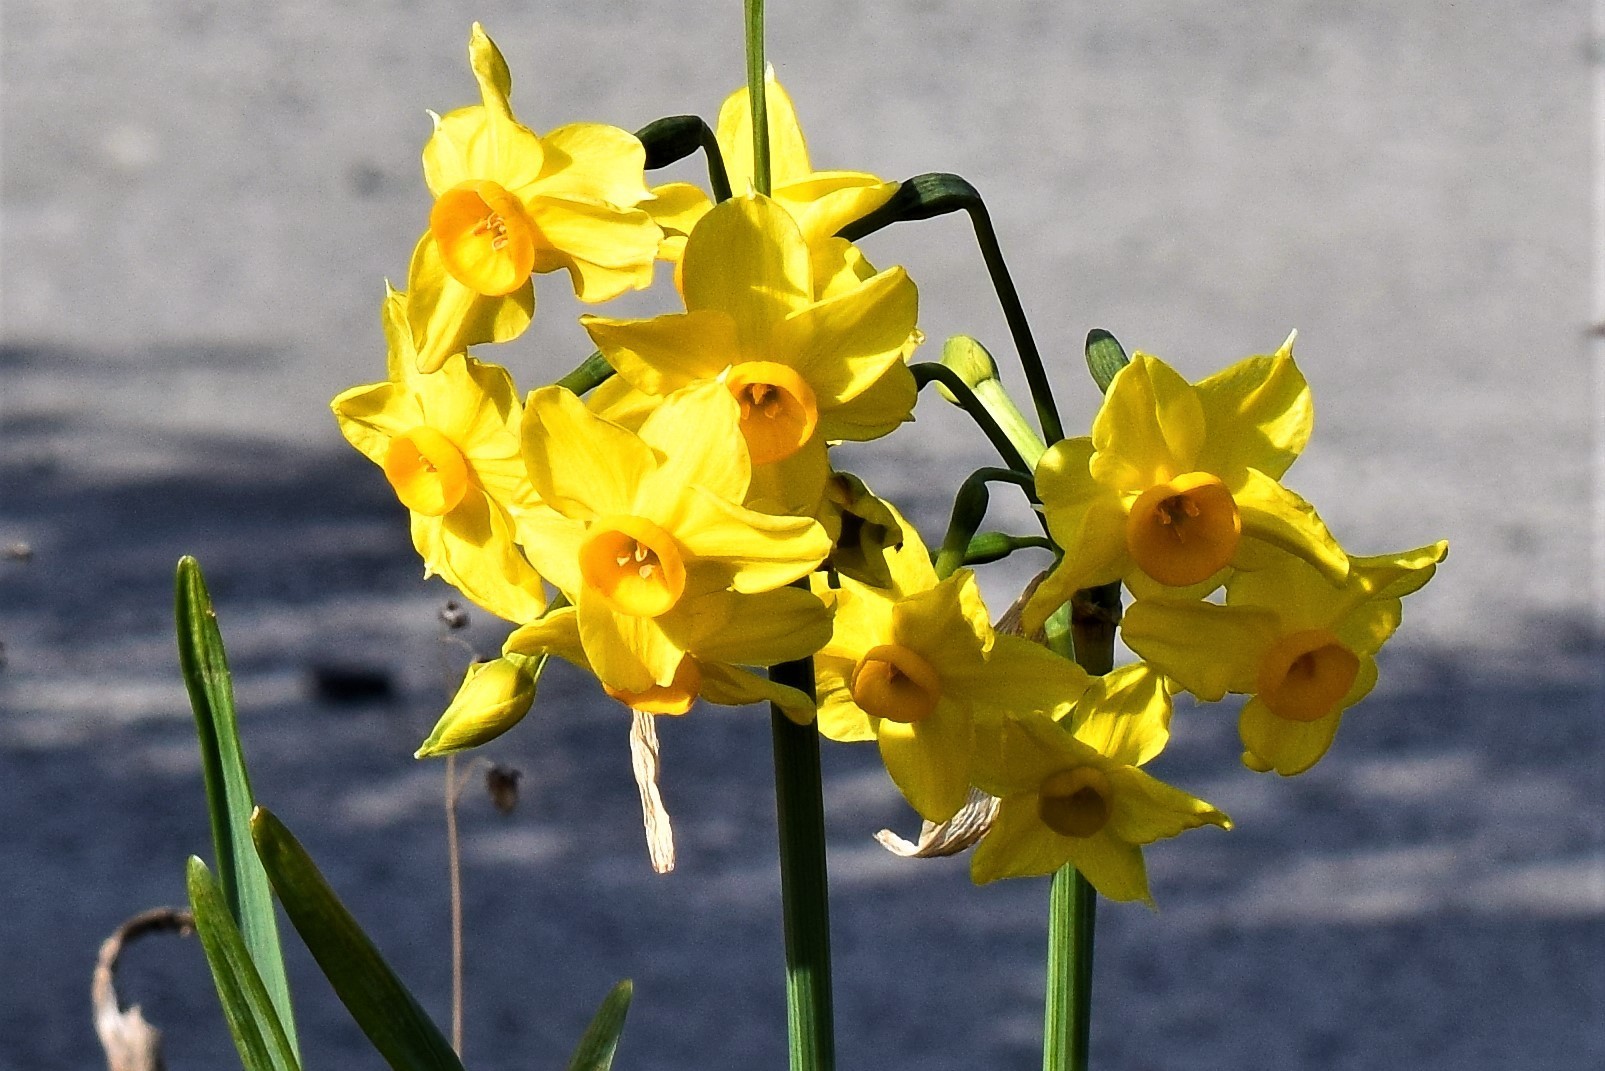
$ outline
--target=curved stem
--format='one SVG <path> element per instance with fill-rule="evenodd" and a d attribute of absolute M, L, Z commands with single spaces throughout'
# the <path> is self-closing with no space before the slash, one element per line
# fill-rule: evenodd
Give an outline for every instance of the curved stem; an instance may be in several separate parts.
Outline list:
<path fill-rule="evenodd" d="M 970 183 L 956 175 L 937 173 L 916 176 L 904 181 L 896 195 L 878 210 L 843 228 L 838 234 L 852 241 L 899 220 L 923 219 L 963 209 L 970 217 L 976 239 L 1017 350 L 1031 393 L 1045 442 L 1050 446 L 1064 437 L 1063 428 L 1041 356 L 1001 250 L 990 216 L 978 192 Z"/>
<path fill-rule="evenodd" d="M 932 382 L 939 382 L 953 394 L 959 404 L 983 432 L 1005 462 L 1013 470 L 1028 475 L 1033 470 L 1016 447 L 974 392 L 955 370 L 935 362 L 918 362 L 909 366 L 918 387 L 922 388 Z"/>
<path fill-rule="evenodd" d="M 963 564 L 972 538 L 978 530 L 989 504 L 990 495 L 987 486 L 988 482 L 1006 482 L 1024 488 L 1028 495 L 1034 496 L 1032 478 L 1012 469 L 982 468 L 973 472 L 964 480 L 956 494 L 948 528 L 933 565 L 938 577 L 945 579 Z"/>

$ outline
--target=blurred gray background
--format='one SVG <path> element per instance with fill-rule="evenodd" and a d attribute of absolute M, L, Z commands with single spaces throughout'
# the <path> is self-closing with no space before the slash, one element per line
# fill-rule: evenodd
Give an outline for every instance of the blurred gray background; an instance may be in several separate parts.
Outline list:
<path fill-rule="evenodd" d="M 1148 852 L 1160 913 L 1106 904 L 1099 918 L 1094 1063 L 1103 1069 L 1392 1068 L 1570 1071 L 1605 1061 L 1605 790 L 1602 771 L 1599 341 L 1600 38 L 1589 2 L 1022 2 L 775 0 L 769 15 L 769 56 L 797 103 L 818 168 L 961 173 L 985 195 L 1074 430 L 1096 405 L 1078 355 L 1095 325 L 1198 378 L 1297 329 L 1318 412 L 1317 438 L 1289 476 L 1354 552 L 1371 554 L 1449 537 L 1453 554 L 1430 587 L 1410 599 L 1376 694 L 1348 716 L 1332 755 L 1300 779 L 1257 778 L 1238 767 L 1232 709 L 1184 709 L 1156 772 L 1226 808 L 1239 829 L 1198 832 Z M 171 640 L 171 566 L 185 552 L 206 566 L 234 665 L 258 795 L 301 835 L 378 943 L 442 1023 L 449 989 L 440 765 L 410 759 L 467 655 L 436 622 L 446 589 L 421 581 L 400 510 L 377 471 L 343 444 L 326 407 L 334 392 L 383 377 L 378 309 L 386 277 L 400 284 L 429 206 L 417 165 L 428 116 L 475 100 L 464 45 L 479 18 L 508 55 L 519 113 L 537 131 L 584 118 L 634 129 L 663 114 L 713 114 L 742 77 L 740 3 L 685 0 L 273 3 L 5 0 L 0 12 L 0 546 L 0 606 L 0 1069 L 99 1067 L 86 996 L 97 942 L 134 911 L 182 900 L 183 857 L 208 850 L 199 769 Z M 629 975 L 637 990 L 620 1068 L 780 1067 L 785 1034 L 766 717 L 711 708 L 663 726 L 666 798 L 680 833 L 681 869 L 660 879 L 647 870 L 620 712 L 576 673 L 553 672 L 534 715 L 488 751 L 524 772 L 521 810 L 504 819 L 474 790 L 464 798 L 471 1068 L 558 1067 L 608 984 Z M 971 888 L 963 860 L 903 863 L 869 840 L 879 827 L 915 828 L 870 750 L 826 747 L 841 1066 L 859 1068 L 1033 1067 L 1038 1057 L 1044 881 Z M 892 228 L 863 243 L 877 264 L 904 263 L 919 283 L 930 357 L 949 333 L 973 333 L 1013 360 L 966 223 L 955 217 Z M 936 535 L 960 472 L 988 460 L 982 438 L 930 397 L 915 423 L 850 462 Z M 124 988 L 166 1032 L 173 1071 L 234 1064 L 197 947 L 168 939 L 133 947 Z M 536 328 L 492 353 L 529 390 L 589 353 L 563 278 L 541 277 Z M 308 1066 L 380 1067 L 298 946 L 293 963 Z M 390 685 L 372 702 L 336 702 L 316 681 L 358 670 Z M 989 568 L 984 584 L 996 613 L 1042 561 Z M 496 623 L 478 617 L 462 637 L 483 653 L 500 641 Z M 668 307 L 657 292 L 625 303 L 633 315 Z M 999 501 L 998 521 L 1025 530 L 1019 504 Z"/>

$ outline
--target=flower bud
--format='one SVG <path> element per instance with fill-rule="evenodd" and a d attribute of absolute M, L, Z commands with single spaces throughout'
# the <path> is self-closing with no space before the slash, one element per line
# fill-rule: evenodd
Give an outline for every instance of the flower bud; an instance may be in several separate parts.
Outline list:
<path fill-rule="evenodd" d="M 416 759 L 453 753 L 479 746 L 501 735 L 520 721 L 530 709 L 535 698 L 538 678 L 545 659 L 509 653 L 493 661 L 476 663 L 469 667 L 456 695 L 426 740 L 415 753 Z"/>

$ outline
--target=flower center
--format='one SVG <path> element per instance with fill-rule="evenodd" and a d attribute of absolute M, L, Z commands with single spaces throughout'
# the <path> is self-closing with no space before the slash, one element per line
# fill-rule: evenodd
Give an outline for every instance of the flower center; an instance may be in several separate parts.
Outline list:
<path fill-rule="evenodd" d="M 814 434 L 818 421 L 817 400 L 812 388 L 793 368 L 775 362 L 755 361 L 735 365 L 726 373 L 725 383 L 740 405 L 740 426 L 749 448 L 752 462 L 760 465 L 782 460 L 795 454 Z"/>
<path fill-rule="evenodd" d="M 1331 713 L 1353 685 L 1359 671 L 1360 659 L 1326 629 L 1314 629 L 1297 632 L 1282 638 L 1262 657 L 1258 672 L 1258 696 L 1275 715 L 1290 721 L 1309 722 L 1321 719 Z"/>
<path fill-rule="evenodd" d="M 1094 835 L 1106 825 L 1110 816 L 1110 788 L 1107 776 L 1095 767 L 1081 766 L 1057 771 L 1046 778 L 1038 788 L 1038 815 L 1049 828 L 1066 837 L 1083 838 Z"/>
<path fill-rule="evenodd" d="M 411 511 L 428 516 L 441 516 L 452 510 L 461 501 L 469 486 L 468 468 L 462 453 L 450 439 L 433 427 L 421 425 L 390 441 L 382 468 L 401 502 Z"/>
<path fill-rule="evenodd" d="M 614 688 L 603 682 L 603 689 L 607 694 L 634 709 L 654 714 L 680 715 L 688 711 L 698 696 L 702 682 L 702 673 L 696 660 L 690 654 L 683 656 L 670 685 L 654 685 L 642 691 L 630 691 Z"/>
<path fill-rule="evenodd" d="M 462 284 L 481 294 L 495 296 L 507 294 L 519 288 L 532 272 L 541 235 L 518 199 L 494 181 L 463 182 L 442 194 L 436 201 L 430 216 L 430 231 L 437 243 L 445 268 Z"/>
<path fill-rule="evenodd" d="M 673 536 L 648 520 L 632 516 L 614 516 L 599 520 L 593 526 L 580 551 L 580 570 L 587 588 L 598 595 L 617 612 L 636 617 L 657 617 L 674 607 L 683 592 L 686 576 L 682 554 Z"/>
<path fill-rule="evenodd" d="M 1240 540 L 1242 522 L 1232 496 L 1220 479 L 1208 473 L 1192 472 L 1149 488 L 1136 499 L 1128 516 L 1126 533 L 1128 549 L 1139 568 L 1153 579 L 1168 586 L 1186 586 L 1203 581 L 1231 562 Z"/>
<path fill-rule="evenodd" d="M 932 666 L 920 655 L 901 645 L 889 644 L 875 647 L 863 656 L 853 672 L 850 689 L 854 702 L 869 715 L 902 723 L 915 723 L 928 717 L 934 710 L 941 695 L 941 679 Z"/>

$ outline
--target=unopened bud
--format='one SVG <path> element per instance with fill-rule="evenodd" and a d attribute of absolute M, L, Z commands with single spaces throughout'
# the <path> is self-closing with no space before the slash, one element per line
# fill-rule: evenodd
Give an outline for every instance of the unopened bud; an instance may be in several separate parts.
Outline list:
<path fill-rule="evenodd" d="M 456 695 L 428 737 L 415 754 L 416 758 L 432 757 L 466 750 L 489 742 L 516 725 L 529 711 L 535 698 L 538 678 L 543 659 L 510 653 L 490 662 L 475 663 L 469 667 Z"/>

